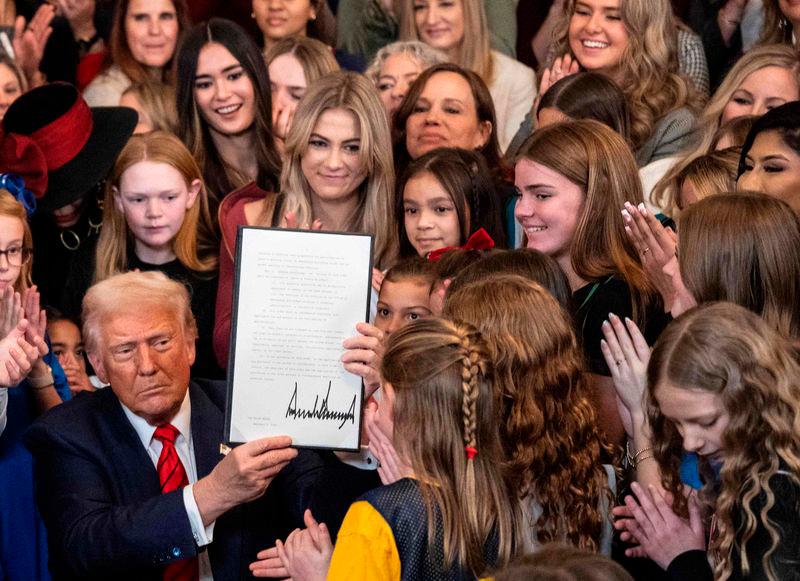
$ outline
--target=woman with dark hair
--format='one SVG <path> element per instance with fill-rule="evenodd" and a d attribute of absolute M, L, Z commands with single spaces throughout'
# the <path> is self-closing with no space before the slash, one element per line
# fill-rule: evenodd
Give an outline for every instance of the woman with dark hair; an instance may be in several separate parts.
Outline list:
<path fill-rule="evenodd" d="M 497 135 L 497 125 L 493 102 L 487 86 L 477 73 L 451 63 L 443 63 L 429 68 L 422 72 L 411 86 L 404 100 L 392 118 L 394 137 L 394 157 L 398 175 L 402 175 L 410 162 L 435 149 L 447 147 L 478 151 L 484 158 L 499 197 L 498 204 L 507 218 L 506 235 L 510 246 L 514 245 L 513 209 L 510 204 L 513 199 L 513 186 L 509 183 L 510 171 L 503 162 Z"/>
<path fill-rule="evenodd" d="M 112 24 L 109 49 L 106 54 L 105 69 L 85 88 L 84 97 L 90 106 L 117 106 L 124 91 L 133 83 L 153 82 L 158 83 L 172 83 L 173 59 L 182 34 L 187 30 L 189 23 L 185 0 L 121 0 L 116 7 Z"/>
<path fill-rule="evenodd" d="M 432 251 L 446 247 L 461 246 L 467 243 L 476 232 L 483 229 L 498 247 L 506 247 L 502 224 L 497 207 L 495 189 L 485 162 L 479 153 L 457 148 L 438 148 L 413 161 L 399 181 L 395 201 L 395 213 L 400 244 L 400 256 L 404 258 L 416 255 L 426 256 Z"/>
<path fill-rule="evenodd" d="M 508 148 L 506 158 L 510 160 L 515 157 L 525 140 L 534 131 L 533 117 L 535 113 L 537 127 L 544 127 L 551 124 L 572 119 L 593 119 L 610 127 L 624 138 L 630 144 L 630 112 L 625 95 L 616 83 L 607 76 L 596 72 L 586 71 L 562 78 L 555 83 L 542 95 L 534 110 L 528 114 Z"/>
<path fill-rule="evenodd" d="M 216 215 L 219 202 L 226 194 L 253 181 L 264 190 L 275 191 L 280 171 L 280 157 L 275 146 L 271 118 L 271 98 L 269 77 L 261 51 L 242 28 L 231 21 L 215 18 L 192 30 L 181 45 L 177 58 L 177 107 L 180 112 L 178 134 L 200 165 L 208 192 L 212 215 Z"/>
<path fill-rule="evenodd" d="M 754 123 L 742 148 L 738 172 L 737 189 L 762 192 L 782 200 L 789 204 L 796 212 L 800 212 L 800 102 L 794 101 L 771 110 Z"/>
<path fill-rule="evenodd" d="M 335 42 L 335 20 L 327 5 L 326 0 L 296 0 L 292 2 L 273 2 L 269 0 L 252 0 L 252 15 L 263 36 L 263 46 L 265 51 L 269 49 L 277 42 L 287 38 L 307 36 L 320 41 L 329 46 L 333 46 Z"/>

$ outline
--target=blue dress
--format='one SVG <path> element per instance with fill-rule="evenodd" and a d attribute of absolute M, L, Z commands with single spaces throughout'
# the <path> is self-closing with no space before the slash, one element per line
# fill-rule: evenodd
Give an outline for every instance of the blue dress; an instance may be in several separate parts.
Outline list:
<path fill-rule="evenodd" d="M 22 443 L 22 434 L 37 416 L 34 399 L 26 380 L 8 391 L 7 425 L 0 438 L 0 581 L 49 581 L 47 542 L 44 525 L 35 507 L 32 457 Z M 51 350 L 44 358 L 45 363 L 51 367 L 56 390 L 63 402 L 71 398 L 65 373 Z"/>

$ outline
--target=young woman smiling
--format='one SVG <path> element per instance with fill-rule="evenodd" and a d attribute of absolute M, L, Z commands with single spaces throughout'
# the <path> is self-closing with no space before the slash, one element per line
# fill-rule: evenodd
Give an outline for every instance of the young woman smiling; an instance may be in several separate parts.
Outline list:
<path fill-rule="evenodd" d="M 180 112 L 178 134 L 201 167 L 208 192 L 212 215 L 216 215 L 219 202 L 228 193 L 252 181 L 262 188 L 271 190 L 276 188 L 280 165 L 280 158 L 273 139 L 270 83 L 261 52 L 243 29 L 231 21 L 215 18 L 189 32 L 178 54 L 177 108 Z"/>
<path fill-rule="evenodd" d="M 489 30 L 482 0 L 403 0 L 400 4 L 400 40 L 420 40 L 446 54 L 450 61 L 479 74 L 489 88 L 494 104 L 498 126 L 496 130 L 500 147 L 505 150 L 526 115 L 530 110 L 536 95 L 536 79 L 533 70 L 519 62 L 490 48 Z"/>
<path fill-rule="evenodd" d="M 654 340 L 664 323 L 656 311 L 655 294 L 644 273 L 639 256 L 626 235 L 619 210 L 627 199 L 636 204 L 643 202 L 641 186 L 634 158 L 622 138 L 607 126 L 592 120 L 578 120 L 547 127 L 535 132 L 522 149 L 515 170 L 515 182 L 520 193 L 515 213 L 524 230 L 526 245 L 554 258 L 566 275 L 573 295 L 573 316 L 579 338 L 586 353 L 596 388 L 595 399 L 601 426 L 611 442 L 617 443 L 623 435 L 609 370 L 601 351 L 602 325 L 611 313 L 636 320 L 650 340 Z"/>
<path fill-rule="evenodd" d="M 394 181 L 390 134 L 386 114 L 374 88 L 366 78 L 355 73 L 335 72 L 317 81 L 300 103 L 286 142 L 286 159 L 281 176 L 280 195 L 265 191 L 252 184 L 228 196 L 220 208 L 220 223 L 222 230 L 222 248 L 220 254 L 220 284 L 217 299 L 214 346 L 219 364 L 226 366 L 229 343 L 236 231 L 239 224 L 297 228 L 322 228 L 326 230 L 374 234 L 374 265 L 379 268 L 387 268 L 397 256 L 392 202 Z"/>
<path fill-rule="evenodd" d="M 189 24 L 185 0 L 122 0 L 117 5 L 113 20 L 109 51 L 107 55 L 106 70 L 95 78 L 84 91 L 84 97 L 91 107 L 117 106 L 124 91 L 133 83 L 154 82 L 172 82 L 173 58 L 182 33 L 186 31 Z"/>
<path fill-rule="evenodd" d="M 618 84 L 628 98 L 631 114 L 631 138 L 639 166 L 673 155 L 685 146 L 692 134 L 694 119 L 693 109 L 699 105 L 698 98 L 689 81 L 679 74 L 677 51 L 677 30 L 669 0 L 568 0 L 565 7 L 565 17 L 559 27 L 555 48 L 555 55 L 569 55 L 564 59 L 558 58 L 552 64 L 550 73 L 556 80 L 568 72 L 570 59 L 575 59 L 582 68 L 607 74 Z"/>
<path fill-rule="evenodd" d="M 335 42 L 335 22 L 325 0 L 252 0 L 252 16 L 262 33 L 264 51 L 268 50 L 277 42 L 284 39 L 309 36 L 331 47 Z"/>

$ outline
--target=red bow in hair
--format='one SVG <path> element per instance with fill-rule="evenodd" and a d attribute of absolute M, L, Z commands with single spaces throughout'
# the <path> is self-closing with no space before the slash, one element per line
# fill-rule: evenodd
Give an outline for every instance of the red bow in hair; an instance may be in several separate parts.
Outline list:
<path fill-rule="evenodd" d="M 493 240 L 483 227 L 472 234 L 464 246 L 454 247 L 446 247 L 434 250 L 428 253 L 427 259 L 432 262 L 438 262 L 444 254 L 449 251 L 461 249 L 466 250 L 491 250 L 495 245 Z"/>

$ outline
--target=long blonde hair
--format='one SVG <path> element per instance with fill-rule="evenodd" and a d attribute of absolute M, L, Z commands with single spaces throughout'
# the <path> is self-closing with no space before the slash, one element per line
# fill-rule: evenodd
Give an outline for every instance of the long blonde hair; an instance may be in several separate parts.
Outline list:
<path fill-rule="evenodd" d="M 304 36 L 291 36 L 279 40 L 264 52 L 264 58 L 268 67 L 276 57 L 286 54 L 294 56 L 300 64 L 303 70 L 306 82 L 308 86 L 327 74 L 340 70 L 339 66 L 330 47 L 316 39 Z"/>
<path fill-rule="evenodd" d="M 462 2 L 463 12 L 463 24 L 464 36 L 458 47 L 457 55 L 453 62 L 463 68 L 475 71 L 483 80 L 489 86 L 493 79 L 494 66 L 490 43 L 490 36 L 487 19 L 482 0 L 455 0 Z M 416 25 L 414 13 L 414 0 L 401 0 L 399 8 L 400 40 L 406 41 L 421 40 Z"/>
<path fill-rule="evenodd" d="M 286 158 L 281 175 L 282 208 L 277 209 L 279 217 L 294 211 L 300 224 L 313 222 L 312 199 L 314 195 L 301 168 L 302 158 L 309 146 L 309 140 L 319 119 L 326 110 L 341 108 L 351 112 L 355 117 L 360 128 L 360 158 L 368 175 L 359 188 L 359 205 L 347 227 L 347 231 L 369 233 L 375 237 L 374 247 L 375 265 L 388 267 L 397 256 L 393 202 L 394 181 L 395 177 L 390 133 L 387 115 L 374 87 L 363 75 L 342 71 L 327 75 L 313 84 L 299 105 L 286 140 Z M 273 221 L 273 209 L 265 205 L 259 222 L 268 224 Z"/>
<path fill-rule="evenodd" d="M 654 205 L 665 210 L 671 209 L 675 193 L 671 188 L 675 178 L 695 159 L 712 151 L 715 137 L 720 128 L 723 111 L 732 98 L 734 94 L 749 75 L 761 69 L 772 66 L 785 68 L 794 72 L 795 79 L 800 88 L 800 56 L 791 46 L 776 44 L 755 47 L 748 51 L 736 62 L 712 96 L 697 121 L 696 139 L 689 148 L 681 154 L 681 160 L 666 173 L 653 190 L 651 197 Z"/>
<path fill-rule="evenodd" d="M 576 120 L 546 127 L 536 131 L 522 146 L 518 159 L 527 159 L 546 166 L 562 175 L 582 189 L 585 198 L 570 247 L 571 264 L 577 275 L 588 281 L 599 281 L 613 274 L 619 274 L 627 283 L 631 293 L 634 318 L 642 325 L 646 308 L 654 298 L 653 290 L 643 270 L 638 254 L 624 231 L 624 223 L 619 213 L 627 200 L 636 205 L 643 202 L 642 188 L 635 160 L 629 147 L 619 135 L 606 125 L 593 120 Z"/>
<path fill-rule="evenodd" d="M 23 230 L 22 249 L 29 249 L 28 252 L 32 253 L 33 245 L 33 240 L 32 235 L 28 221 L 27 213 L 24 207 L 8 190 L 0 189 L 0 216 L 4 216 L 18 219 L 22 224 Z M 33 261 L 31 257 L 26 263 L 21 266 L 20 272 L 14 285 L 14 290 L 20 293 L 30 287 L 32 283 L 31 277 Z"/>
<path fill-rule="evenodd" d="M 491 381 L 492 369 L 486 346 L 479 333 L 470 324 L 449 322 L 441 319 L 426 319 L 413 322 L 390 336 L 381 365 L 381 375 L 394 389 L 396 397 L 393 409 L 395 446 L 410 462 L 427 508 L 429 545 L 434 542 L 437 514 L 442 519 L 445 567 L 455 563 L 481 577 L 489 566 L 504 566 L 515 553 L 520 523 L 519 508 L 502 468 L 503 457 L 498 436 Z M 498 563 L 487 563 L 484 547 L 495 533 L 499 542 Z M 467 448 L 475 449 L 477 453 L 470 459 Z"/>
<path fill-rule="evenodd" d="M 759 527 L 766 529 L 771 543 L 762 560 L 769 581 L 778 581 L 770 559 L 781 542 L 781 531 L 770 521 L 769 512 L 776 502 L 776 493 L 769 481 L 781 470 L 787 470 L 794 487 L 800 486 L 800 426 L 797 420 L 797 403 L 800 399 L 800 371 L 795 348 L 757 315 L 742 307 L 729 303 L 711 303 L 687 312 L 670 324 L 657 341 L 649 363 L 646 408 L 652 432 L 655 457 L 662 469 L 663 486 L 673 493 L 676 510 L 686 514 L 686 502 L 680 481 L 680 459 L 683 451 L 682 438 L 674 424 L 661 413 L 656 396 L 659 386 L 666 382 L 675 387 L 710 392 L 718 395 L 730 419 L 722 437 L 724 453 L 719 493 L 716 499 L 717 534 L 709 548 L 716 559 L 714 576 L 718 581 L 748 576 L 752 566 L 748 558 L 747 547 Z M 750 506 L 755 499 L 763 499 L 763 507 L 757 514 Z M 738 552 L 742 572 L 734 571 L 733 552 Z M 741 514 L 737 529 L 735 514 Z"/>
<path fill-rule="evenodd" d="M 620 14 L 628 34 L 627 45 L 622 56 L 615 79 L 628 99 L 631 117 L 631 141 L 635 149 L 641 148 L 652 135 L 655 125 L 668 113 L 681 107 L 698 108 L 701 101 L 691 82 L 680 74 L 677 47 L 677 27 L 669 0 L 620 0 Z M 578 0 L 567 0 L 564 14 L 556 30 L 555 54 L 559 56 L 568 53 L 572 54 L 569 41 L 569 24 Z"/>
<path fill-rule="evenodd" d="M 95 283 L 128 269 L 128 245 L 133 239 L 124 215 L 117 207 L 115 201 L 122 174 L 133 165 L 142 161 L 164 163 L 176 169 L 188 185 L 195 180 L 202 180 L 202 175 L 199 167 L 190 153 L 179 139 L 170 133 L 156 131 L 132 136 L 118 158 L 107 181 L 103 209 L 103 225 L 96 249 Z M 186 212 L 183 222 L 172 243 L 175 255 L 185 267 L 196 272 L 209 273 L 217 268 L 218 241 L 215 237 L 205 189 L 202 185 L 195 202 Z"/>
<path fill-rule="evenodd" d="M 528 533 L 540 542 L 566 541 L 578 547 L 598 551 L 604 517 L 600 510 L 603 500 L 611 501 L 606 474 L 599 457 L 605 446 L 598 431 L 597 417 L 590 401 L 590 387 L 584 375 L 583 356 L 574 332 L 570 316 L 551 294 L 539 284 L 517 275 L 501 275 L 490 279 L 470 283 L 447 295 L 443 315 L 451 319 L 468 322 L 478 327 L 487 344 L 489 357 L 495 368 L 494 388 L 495 404 L 500 414 L 500 435 L 507 457 L 507 469 L 514 479 L 518 498 L 530 498 L 541 506 L 542 512 Z"/>

